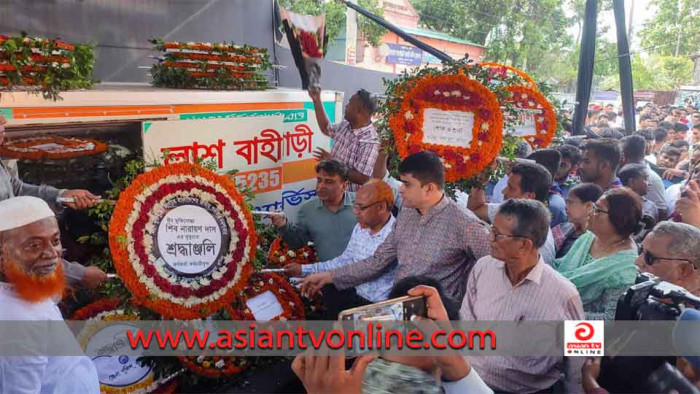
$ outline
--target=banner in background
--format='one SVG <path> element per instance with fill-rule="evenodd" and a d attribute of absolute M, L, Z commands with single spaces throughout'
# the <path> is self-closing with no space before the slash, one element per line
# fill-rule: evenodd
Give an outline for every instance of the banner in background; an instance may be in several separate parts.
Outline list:
<path fill-rule="evenodd" d="M 234 178 L 239 187 L 248 187 L 257 194 L 253 204 L 255 210 L 274 211 L 283 211 L 293 220 L 301 205 L 315 196 L 315 160 L 312 153 L 317 146 L 330 151 L 330 139 L 321 133 L 316 124 L 309 121 L 314 114 L 306 109 L 290 110 L 236 112 L 226 113 L 181 115 L 180 121 L 156 121 L 143 123 L 142 132 L 145 159 L 147 163 L 206 162 L 213 163 L 219 173 L 237 170 Z"/>

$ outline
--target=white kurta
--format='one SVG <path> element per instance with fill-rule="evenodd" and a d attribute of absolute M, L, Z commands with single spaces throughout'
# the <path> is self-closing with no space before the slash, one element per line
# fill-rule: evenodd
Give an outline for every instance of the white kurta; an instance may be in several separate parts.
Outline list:
<path fill-rule="evenodd" d="M 0 393 L 55 393 L 59 394 L 92 393 L 99 393 L 99 383 L 96 370 L 91 360 L 85 356 L 38 356 L 10 356 L 0 357 Z M 35 303 L 30 303 L 18 297 L 11 285 L 0 282 L 0 321 L 64 321 L 56 304 L 51 300 Z"/>

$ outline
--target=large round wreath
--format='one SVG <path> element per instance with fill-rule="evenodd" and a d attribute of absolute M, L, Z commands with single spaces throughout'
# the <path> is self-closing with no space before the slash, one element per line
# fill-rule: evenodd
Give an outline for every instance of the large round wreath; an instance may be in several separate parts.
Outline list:
<path fill-rule="evenodd" d="M 101 154 L 107 150 L 107 145 L 97 140 L 78 138 L 52 137 L 46 136 L 11 140 L 6 142 L 0 146 L 0 156 L 8 158 L 19 159 L 39 160 L 50 159 L 66 159 Z"/>
<path fill-rule="evenodd" d="M 230 178 L 218 175 L 201 167 L 186 163 L 178 163 L 160 167 L 139 176 L 121 194 L 110 223 L 109 242 L 116 270 L 124 283 L 138 301 L 166 318 L 191 319 L 206 317 L 216 312 L 233 301 L 246 284 L 251 273 L 256 247 L 256 236 L 252 217 L 234 183 Z M 215 222 L 217 226 L 206 226 L 207 231 L 211 230 L 220 235 L 220 245 L 214 245 L 209 238 L 198 244 L 169 244 L 164 249 L 161 240 L 163 226 L 177 226 L 180 222 L 170 224 L 168 216 L 184 206 L 207 212 Z M 167 258 L 173 254 L 183 256 L 201 256 L 211 251 L 216 257 L 207 263 L 204 269 L 194 272 L 175 267 Z M 194 225 L 188 231 L 201 231 L 203 226 Z"/>
<path fill-rule="evenodd" d="M 125 310 L 121 307 L 122 301 L 116 298 L 109 298 L 93 302 L 83 307 L 74 312 L 70 320 L 84 320 L 86 323 L 82 330 L 78 333 L 77 339 L 83 350 L 87 349 L 90 342 L 102 329 L 108 327 L 109 323 L 116 323 L 122 321 L 132 321 L 139 320 L 138 316 Z M 127 393 L 142 392 L 147 393 L 155 391 L 161 382 L 155 380 L 154 371 L 149 368 L 144 371 L 144 374 L 139 381 L 129 385 L 111 385 L 101 381 L 99 390 L 103 393 Z M 120 359 L 120 364 L 125 364 L 129 362 L 136 363 L 136 359 L 117 355 Z"/>
<path fill-rule="evenodd" d="M 507 89 L 511 94 L 505 101 L 511 103 L 517 108 L 529 110 L 538 110 L 539 112 L 534 114 L 535 126 L 535 135 L 524 136 L 524 139 L 535 149 L 545 148 L 550 145 L 556 133 L 557 121 L 555 110 L 548 100 L 540 93 L 536 90 L 523 86 L 508 86 Z"/>
<path fill-rule="evenodd" d="M 498 98 L 484 85 L 463 75 L 450 75 L 426 76 L 416 82 L 414 86 L 406 92 L 399 111 L 389 119 L 389 125 L 394 134 L 397 151 L 402 158 L 424 150 L 434 151 L 443 160 L 446 180 L 451 182 L 472 177 L 478 174 L 496 158 L 501 147 L 503 120 Z M 447 111 L 471 112 L 473 116 L 473 126 L 470 146 L 467 148 L 454 146 L 425 143 L 423 126 L 424 112 L 432 108 Z"/>

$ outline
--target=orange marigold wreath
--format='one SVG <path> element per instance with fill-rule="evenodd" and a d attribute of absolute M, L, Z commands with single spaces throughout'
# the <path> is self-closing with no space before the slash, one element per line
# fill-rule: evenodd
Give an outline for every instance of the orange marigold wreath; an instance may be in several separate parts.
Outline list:
<path fill-rule="evenodd" d="M 51 136 L 43 136 L 11 140 L 6 142 L 0 146 L 0 156 L 7 158 L 37 160 L 49 159 L 53 160 L 58 159 L 66 159 L 101 154 L 107 150 L 107 144 L 96 140 L 80 138 L 71 138 Z"/>
<path fill-rule="evenodd" d="M 444 163 L 446 181 L 452 182 L 473 177 L 478 174 L 496 158 L 501 147 L 503 120 L 499 102 L 495 94 L 482 84 L 463 75 L 441 75 L 424 77 L 406 92 L 399 111 L 389 118 L 389 126 L 394 134 L 397 151 L 402 158 L 424 150 L 434 151 Z M 471 112 L 473 116 L 473 126 L 470 146 L 467 148 L 455 146 L 425 143 L 423 126 L 424 112 L 428 109 L 436 109 L 447 111 Z"/>
<path fill-rule="evenodd" d="M 517 108 L 533 110 L 539 110 L 540 112 L 534 115 L 536 134 L 523 137 L 534 149 L 545 148 L 550 145 L 556 133 L 557 123 L 556 113 L 552 105 L 542 94 L 535 90 L 524 86 L 516 86 L 508 86 L 507 89 L 512 95 L 505 101 L 511 103 Z"/>
<path fill-rule="evenodd" d="M 129 187 L 121 193 L 110 224 L 109 235 L 110 250 L 119 276 L 138 302 L 167 318 L 186 319 L 203 318 L 215 313 L 233 301 L 246 284 L 253 269 L 257 241 L 252 215 L 232 179 L 188 163 L 178 163 L 159 167 L 136 178 Z M 173 201 L 177 202 L 183 200 L 196 201 L 211 207 L 228 230 L 226 243 L 222 240 L 218 257 L 209 268 L 194 275 L 177 272 L 163 262 L 163 258 L 155 259 L 157 243 L 154 238 L 159 222 Z"/>

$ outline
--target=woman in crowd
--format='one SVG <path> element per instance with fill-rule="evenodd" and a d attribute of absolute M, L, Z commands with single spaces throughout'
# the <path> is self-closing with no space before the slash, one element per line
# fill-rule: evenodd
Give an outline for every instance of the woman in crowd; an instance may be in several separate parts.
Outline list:
<path fill-rule="evenodd" d="M 555 257 L 560 258 L 567 254 L 576 240 L 588 230 L 588 220 L 593 210 L 593 206 L 603 193 L 602 188 L 594 183 L 582 183 L 571 189 L 566 199 L 566 210 L 569 221 L 560 224 L 552 228 L 552 234 L 554 238 L 557 253 Z"/>
<path fill-rule="evenodd" d="M 637 248 L 632 238 L 635 233 L 641 230 L 642 208 L 641 199 L 633 192 L 626 188 L 609 189 L 594 205 L 589 221 L 589 231 L 579 237 L 565 256 L 553 262 L 553 266 L 576 286 L 580 294 L 587 319 L 613 320 L 619 296 L 634 283 L 637 271 L 634 263 L 637 256 Z"/>

